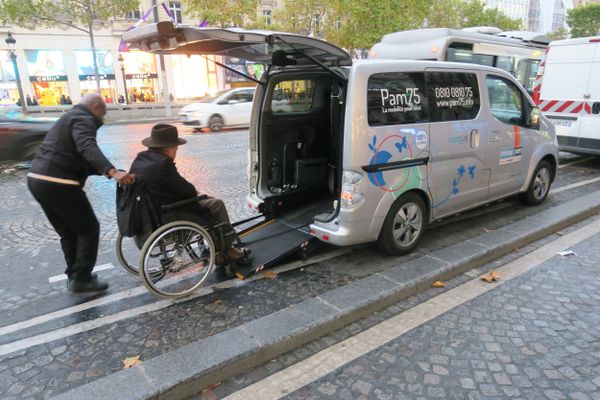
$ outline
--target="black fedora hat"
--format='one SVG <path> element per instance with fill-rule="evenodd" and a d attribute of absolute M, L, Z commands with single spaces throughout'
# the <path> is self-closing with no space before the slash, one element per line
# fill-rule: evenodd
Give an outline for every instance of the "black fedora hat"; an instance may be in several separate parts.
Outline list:
<path fill-rule="evenodd" d="M 146 138 L 141 141 L 143 145 L 149 148 L 164 148 L 182 145 L 186 143 L 187 141 L 178 137 L 178 131 L 176 127 L 172 125 L 164 124 L 158 124 L 152 127 L 151 136 Z"/>

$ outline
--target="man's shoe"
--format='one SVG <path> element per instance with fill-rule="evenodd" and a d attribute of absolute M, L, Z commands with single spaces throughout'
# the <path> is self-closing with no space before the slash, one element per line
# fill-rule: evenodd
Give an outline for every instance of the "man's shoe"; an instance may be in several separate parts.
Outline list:
<path fill-rule="evenodd" d="M 96 278 L 98 277 L 94 277 L 87 281 L 81 281 L 69 279 L 67 281 L 67 288 L 69 292 L 75 293 L 98 292 L 106 291 L 109 285 L 105 282 L 101 282 Z"/>

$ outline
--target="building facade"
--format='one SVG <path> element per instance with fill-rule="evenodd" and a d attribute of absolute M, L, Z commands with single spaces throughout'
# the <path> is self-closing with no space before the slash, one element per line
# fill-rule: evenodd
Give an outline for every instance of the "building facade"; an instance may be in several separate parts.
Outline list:
<path fill-rule="evenodd" d="M 599 4 L 600 4 L 600 0 L 572 0 L 573 4 L 573 7 L 583 6 L 594 3 Z"/>
<path fill-rule="evenodd" d="M 153 6 L 152 0 L 142 0 L 138 11 L 122 17 L 94 23 L 94 36 L 100 80 L 101 93 L 107 103 L 136 103 L 182 101 L 197 99 L 224 89 L 236 83 L 229 82 L 224 72 L 213 63 L 214 57 L 176 55 L 160 57 L 152 54 L 128 49 L 121 44 L 120 36 Z M 88 92 L 97 90 L 92 53 L 88 35 L 77 30 L 63 26 L 44 28 L 27 29 L 11 26 L 0 26 L 0 37 L 7 38 L 9 31 L 17 42 L 11 50 L 5 40 L 0 40 L 0 105 L 15 105 L 18 96 L 15 71 L 9 51 L 14 50 L 24 96 L 29 97 L 32 103 L 44 107 L 75 103 Z M 145 22 L 154 22 L 155 17 L 160 21 L 172 19 L 176 22 L 197 25 L 199 21 L 193 21 L 187 18 L 180 2 L 158 3 Z"/>

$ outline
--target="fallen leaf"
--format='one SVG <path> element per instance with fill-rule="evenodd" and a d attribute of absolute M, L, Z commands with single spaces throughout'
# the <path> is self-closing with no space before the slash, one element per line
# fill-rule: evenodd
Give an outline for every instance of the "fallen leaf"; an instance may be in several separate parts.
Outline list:
<path fill-rule="evenodd" d="M 555 233 L 560 236 L 563 236 L 564 234 L 564 232 L 560 231 L 556 231 Z"/>
<path fill-rule="evenodd" d="M 214 303 L 214 304 L 219 305 L 223 303 L 223 300 L 217 299 Z"/>
<path fill-rule="evenodd" d="M 123 360 L 122 359 L 123 365 L 123 369 L 126 369 L 142 364 L 142 360 L 141 362 L 140 357 L 139 355 L 134 357 L 129 357 Z"/>
<path fill-rule="evenodd" d="M 487 233 L 491 232 L 491 230 L 487 228 L 483 228 L 483 230 Z"/>
<path fill-rule="evenodd" d="M 218 382 L 220 383 L 217 383 L 210 385 L 206 387 L 202 390 L 202 393 L 206 393 L 211 391 L 220 385 L 222 383 Z"/>
<path fill-rule="evenodd" d="M 520 252 L 520 248 L 516 247 L 515 250 L 515 252 L 519 253 Z"/>
<path fill-rule="evenodd" d="M 486 281 L 484 282 L 491 283 L 497 281 L 501 278 L 501 274 L 495 270 L 491 270 L 486 274 L 481 277 L 481 280 Z"/>
<path fill-rule="evenodd" d="M 305 269 L 304 268 L 300 268 L 300 270 L 302 273 Z"/>
<path fill-rule="evenodd" d="M 277 278 L 277 273 L 276 273 L 272 271 L 265 271 L 261 273 L 263 274 L 263 276 L 270 279 L 274 279 Z"/>
<path fill-rule="evenodd" d="M 442 288 L 446 286 L 446 283 L 442 281 L 437 281 L 432 283 L 432 287 L 438 288 Z"/>

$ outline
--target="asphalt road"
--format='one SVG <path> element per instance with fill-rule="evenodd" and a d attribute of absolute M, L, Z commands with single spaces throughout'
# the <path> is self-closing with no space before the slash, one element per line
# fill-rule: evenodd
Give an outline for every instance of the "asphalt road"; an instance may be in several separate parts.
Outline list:
<path fill-rule="evenodd" d="M 128 274 L 118 264 L 114 249 L 116 226 L 114 215 L 114 183 L 100 177 L 90 179 L 86 187 L 101 224 L 102 231 L 98 263 L 100 276 L 112 283 L 108 293 L 99 297 L 69 295 L 61 278 L 64 267 L 57 237 L 25 186 L 26 165 L 6 164 L 0 169 L 0 278 L 4 282 L 0 286 L 0 397 L 5 398 L 47 397 L 120 369 L 122 358 L 138 355 L 146 359 L 283 308 L 373 273 L 405 259 L 411 259 L 509 223 L 574 198 L 600 189 L 599 159 L 565 154 L 560 157 L 563 164 L 548 200 L 539 207 L 526 207 L 511 199 L 434 225 L 417 251 L 403 258 L 389 258 L 371 246 L 342 250 L 326 247 L 321 250 L 322 261 L 278 274 L 275 279 L 225 282 L 199 293 L 197 297 L 177 304 L 159 301 L 147 293 L 136 277 Z M 219 133 L 195 133 L 182 127 L 180 133 L 189 141 L 178 153 L 177 165 L 180 171 L 202 191 L 223 199 L 234 221 L 252 215 L 245 207 L 247 188 L 247 131 L 227 131 Z M 118 167 L 126 169 L 142 146 L 139 141 L 150 133 L 151 124 L 103 127 L 98 136 L 103 150 Z M 332 251 L 341 252 L 336 257 L 328 258 Z"/>

